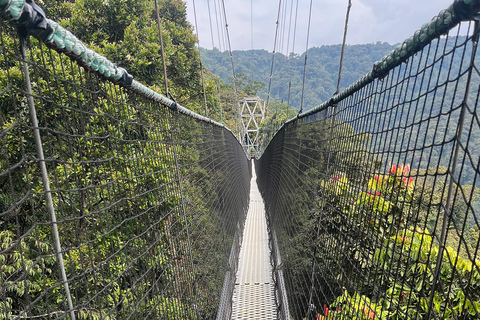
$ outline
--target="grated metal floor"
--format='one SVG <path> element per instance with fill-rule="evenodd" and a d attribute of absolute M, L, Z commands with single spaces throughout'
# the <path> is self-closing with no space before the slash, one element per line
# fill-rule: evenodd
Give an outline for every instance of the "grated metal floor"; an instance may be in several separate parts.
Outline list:
<path fill-rule="evenodd" d="M 277 318 L 275 296 L 272 274 L 272 268 L 270 262 L 270 253 L 264 204 L 256 183 L 256 179 L 255 170 L 253 169 L 253 175 L 251 183 L 250 204 L 246 220 L 242 244 L 240 251 L 238 269 L 233 297 L 232 312 L 232 319 L 256 319 L 269 320 Z"/>

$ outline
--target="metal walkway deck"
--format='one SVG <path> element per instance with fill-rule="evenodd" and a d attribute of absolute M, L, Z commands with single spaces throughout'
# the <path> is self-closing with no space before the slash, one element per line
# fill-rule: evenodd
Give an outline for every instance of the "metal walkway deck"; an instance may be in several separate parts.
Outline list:
<path fill-rule="evenodd" d="M 243 319 L 259 319 L 266 320 L 277 319 L 276 306 L 272 268 L 270 261 L 270 254 L 268 233 L 263 200 L 257 187 L 255 171 L 253 168 L 253 175 L 251 183 L 250 200 L 239 258 L 238 268 L 233 296 L 232 315 L 232 320 Z"/>

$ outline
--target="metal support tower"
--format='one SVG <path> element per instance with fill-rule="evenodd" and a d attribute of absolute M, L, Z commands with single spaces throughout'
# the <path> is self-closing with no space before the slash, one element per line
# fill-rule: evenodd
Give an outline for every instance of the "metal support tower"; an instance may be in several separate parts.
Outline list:
<path fill-rule="evenodd" d="M 252 155 L 252 157 L 257 157 L 259 150 L 259 131 L 260 125 L 265 119 L 266 109 L 264 100 L 258 97 L 247 97 L 239 101 L 241 113 L 241 121 L 242 125 L 241 132 L 241 141 L 246 153 Z"/>

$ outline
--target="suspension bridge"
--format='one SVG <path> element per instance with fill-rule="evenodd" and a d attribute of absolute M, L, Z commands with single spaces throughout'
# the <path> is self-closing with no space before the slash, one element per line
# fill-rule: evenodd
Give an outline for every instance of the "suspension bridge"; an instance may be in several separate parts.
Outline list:
<path fill-rule="evenodd" d="M 479 115 L 480 79 L 478 50 L 480 2 L 476 0 L 457 0 L 376 64 L 369 73 L 318 107 L 305 111 L 285 123 L 255 160 L 242 144 L 242 138 L 221 123 L 196 113 L 135 80 L 130 73 L 88 47 L 75 35 L 48 18 L 34 1 L 0 0 L 0 299 L 0 319 L 458 319 L 480 319 L 480 215 L 476 202 L 480 194 L 480 120 Z"/>

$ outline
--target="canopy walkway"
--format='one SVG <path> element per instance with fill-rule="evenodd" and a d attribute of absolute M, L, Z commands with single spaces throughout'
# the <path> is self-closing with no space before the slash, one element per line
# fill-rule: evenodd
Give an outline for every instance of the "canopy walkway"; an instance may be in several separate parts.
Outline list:
<path fill-rule="evenodd" d="M 251 160 L 234 133 L 219 122 L 193 112 L 135 80 L 130 73 L 89 48 L 79 39 L 50 19 L 32 1 L 0 0 L 0 299 L 0 320 L 7 319 L 372 319 L 480 319 L 480 147 L 480 119 L 479 115 L 480 79 L 478 51 L 480 0 L 458 0 L 380 61 L 365 76 L 318 107 L 308 110 L 283 124 L 258 159 Z"/>
<path fill-rule="evenodd" d="M 270 262 L 271 255 L 269 247 L 269 237 L 267 231 L 267 224 L 263 200 L 258 189 L 256 181 L 256 175 L 254 172 L 250 192 L 250 203 L 248 212 L 246 217 L 245 228 L 243 234 L 243 239 L 239 257 L 239 262 L 233 298 L 232 319 L 276 319 L 277 317 L 272 266 Z"/>

